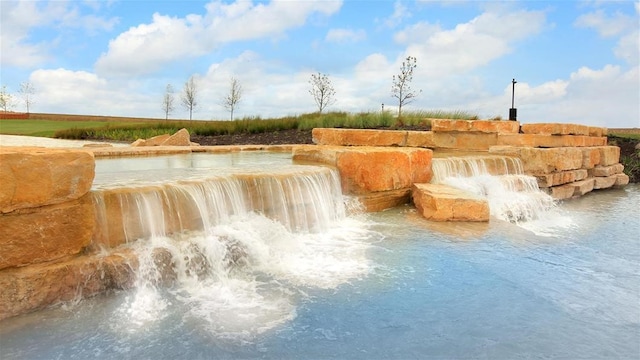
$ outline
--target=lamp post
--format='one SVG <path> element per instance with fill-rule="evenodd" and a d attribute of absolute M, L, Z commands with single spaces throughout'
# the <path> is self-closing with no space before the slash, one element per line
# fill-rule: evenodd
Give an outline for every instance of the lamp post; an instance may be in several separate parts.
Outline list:
<path fill-rule="evenodd" d="M 509 110 L 509 120 L 514 121 L 518 120 L 517 119 L 517 110 L 514 106 L 515 86 L 515 85 L 517 82 L 514 78 L 512 81 L 512 102 L 511 107 Z"/>

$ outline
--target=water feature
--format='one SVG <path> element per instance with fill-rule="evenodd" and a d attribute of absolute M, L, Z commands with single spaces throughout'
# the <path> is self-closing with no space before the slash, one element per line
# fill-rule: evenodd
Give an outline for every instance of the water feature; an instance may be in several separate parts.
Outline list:
<path fill-rule="evenodd" d="M 521 220 L 516 223 L 495 218 L 484 224 L 427 222 L 410 205 L 368 215 L 349 209 L 348 198 L 333 199 L 336 209 L 321 209 L 331 214 L 320 227 L 291 226 L 240 200 L 246 207 L 202 226 L 154 233 L 123 245 L 137 252 L 140 264 L 137 287 L 9 319 L 0 323 L 0 351 L 3 359 L 38 358 L 342 358 L 381 359 L 432 358 L 637 358 L 640 354 L 637 340 L 640 333 L 640 248 L 637 237 L 640 229 L 636 208 L 640 200 L 640 187 L 634 184 L 623 189 L 596 192 L 549 209 L 562 221 L 555 224 Z M 222 164 L 230 158 L 164 158 L 162 167 L 142 162 L 133 168 L 151 167 L 142 179 L 118 165 L 122 178 L 101 181 L 100 167 L 95 191 L 112 191 L 111 180 L 140 189 L 156 187 L 166 194 L 196 185 L 191 180 L 204 174 L 209 179 L 233 178 Z M 269 174 L 279 162 L 297 172 L 286 156 L 278 154 L 258 168 Z M 238 167 L 259 177 L 251 157 L 233 160 Z M 327 180 L 318 194 L 335 194 L 336 182 Z M 301 174 L 325 174 L 326 168 L 308 167 Z M 165 205 L 145 205 L 141 199 L 139 209 L 165 209 Z M 161 175 L 173 178 L 167 184 L 159 181 Z M 165 216 L 157 218 L 154 227 L 164 220 Z M 170 262 L 172 271 L 162 270 Z"/>
<path fill-rule="evenodd" d="M 516 223 L 537 221 L 550 218 L 549 210 L 556 206 L 553 198 L 539 189 L 536 178 L 532 176 L 525 175 L 521 160 L 517 158 L 492 155 L 483 155 L 481 156 L 462 156 L 434 158 L 432 164 L 434 176 L 432 183 L 444 184 L 470 192 L 485 197 L 488 201 L 491 214 L 495 218 Z"/>

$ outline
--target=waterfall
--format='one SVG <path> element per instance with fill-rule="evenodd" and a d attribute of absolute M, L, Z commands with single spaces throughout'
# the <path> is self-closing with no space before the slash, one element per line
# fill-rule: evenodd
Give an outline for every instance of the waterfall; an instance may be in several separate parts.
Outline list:
<path fill-rule="evenodd" d="M 92 191 L 96 212 L 97 226 L 93 242 L 96 247 L 124 247 L 132 249 L 137 256 L 135 289 L 128 296 L 118 314 L 120 318 L 113 326 L 124 326 L 126 331 L 141 331 L 150 324 L 161 320 L 169 313 L 183 313 L 183 321 L 204 320 L 215 338 L 248 341 L 255 335 L 291 320 L 296 316 L 296 302 L 307 296 L 305 289 L 331 289 L 367 274 L 370 266 L 367 254 L 371 241 L 382 235 L 370 229 L 368 223 L 355 216 L 347 216 L 347 198 L 342 195 L 338 171 L 330 167 L 296 165 L 277 169 L 217 171 L 221 175 L 213 176 L 211 170 L 206 171 L 207 176 L 199 179 L 189 175 L 186 179 L 142 183 L 132 182 L 127 186 L 100 186 Z"/>
<path fill-rule="evenodd" d="M 439 158 L 434 158 L 432 163 L 434 176 L 432 182 L 444 184 L 480 195 L 485 197 L 489 203 L 490 212 L 493 217 L 503 220 L 517 223 L 535 220 L 539 218 L 556 205 L 553 198 L 539 189 L 536 178 L 524 174 L 522 163 L 519 158 L 487 155 L 485 156 L 474 156 Z"/>

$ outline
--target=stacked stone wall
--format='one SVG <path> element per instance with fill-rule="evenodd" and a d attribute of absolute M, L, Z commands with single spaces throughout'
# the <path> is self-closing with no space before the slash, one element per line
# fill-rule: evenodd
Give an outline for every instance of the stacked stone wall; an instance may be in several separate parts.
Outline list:
<path fill-rule="evenodd" d="M 519 157 L 523 162 L 526 173 L 537 178 L 539 186 L 557 199 L 564 199 L 583 195 L 593 190 L 626 185 L 630 180 L 623 172 L 623 165 L 619 164 L 620 150 L 617 146 L 607 146 L 607 128 L 570 124 L 548 123 L 521 125 L 516 121 L 456 120 L 431 119 L 432 131 L 329 129 L 314 129 L 312 134 L 314 142 L 320 145 L 343 146 L 410 147 L 427 148 L 436 151 L 488 152 L 496 154 Z"/>

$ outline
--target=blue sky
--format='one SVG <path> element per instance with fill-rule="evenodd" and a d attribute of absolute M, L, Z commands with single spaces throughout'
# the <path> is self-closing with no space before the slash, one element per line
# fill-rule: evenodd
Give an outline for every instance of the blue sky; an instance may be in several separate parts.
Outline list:
<path fill-rule="evenodd" d="M 31 112 L 44 112 L 125 116 L 163 117 L 162 98 L 167 84 L 173 84 L 177 98 L 190 75 L 197 80 L 199 105 L 193 117 L 204 120 L 229 118 L 221 99 L 227 94 L 231 77 L 237 78 L 245 91 L 234 116 L 282 116 L 312 112 L 317 109 L 309 92 L 311 73 L 327 73 L 336 91 L 336 102 L 328 110 L 379 111 L 383 102 L 387 110 L 396 111 L 397 102 L 390 94 L 392 76 L 398 73 L 402 59 L 415 55 L 417 62 L 412 88 L 423 91 L 406 110 L 462 110 L 476 113 L 485 118 L 500 116 L 507 118 L 511 100 L 511 79 L 516 78 L 515 101 L 521 123 L 548 122 L 576 123 L 610 127 L 640 127 L 640 2 L 634 1 L 314 1 L 307 0 L 267 1 L 0 1 L 0 81 L 14 97 L 16 112 L 25 110 L 17 92 L 22 82 L 29 81 L 36 90 Z M 188 118 L 188 111 L 178 105 L 171 118 Z"/>

